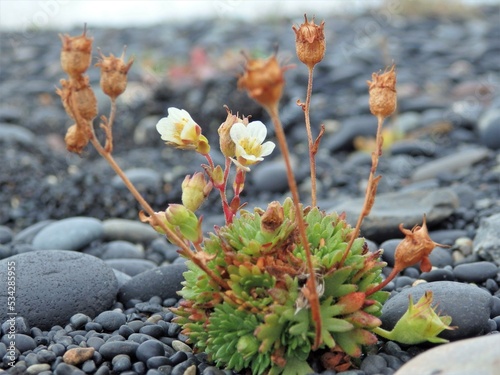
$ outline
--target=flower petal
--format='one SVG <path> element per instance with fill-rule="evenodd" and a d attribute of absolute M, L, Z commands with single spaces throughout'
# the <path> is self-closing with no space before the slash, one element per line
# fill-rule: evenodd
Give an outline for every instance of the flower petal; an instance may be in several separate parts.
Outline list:
<path fill-rule="evenodd" d="M 267 127 L 260 121 L 252 121 L 254 122 L 250 122 L 247 126 L 248 134 L 249 137 L 254 137 L 260 143 L 262 143 L 265 139 L 267 135 Z"/>
<path fill-rule="evenodd" d="M 243 123 L 239 122 L 234 124 L 233 124 L 230 130 L 230 136 L 233 141 L 233 142 L 237 144 L 239 140 L 247 137 L 247 128 Z"/>
<path fill-rule="evenodd" d="M 157 131 L 160 133 L 161 137 L 162 140 L 167 141 L 173 141 L 175 138 L 175 127 L 168 117 L 163 117 L 165 118 L 160 119 L 157 124 L 156 127 Z"/>
<path fill-rule="evenodd" d="M 261 155 L 262 157 L 270 155 L 273 151 L 276 145 L 273 142 L 269 141 L 268 141 L 263 144 L 262 143 Z"/>

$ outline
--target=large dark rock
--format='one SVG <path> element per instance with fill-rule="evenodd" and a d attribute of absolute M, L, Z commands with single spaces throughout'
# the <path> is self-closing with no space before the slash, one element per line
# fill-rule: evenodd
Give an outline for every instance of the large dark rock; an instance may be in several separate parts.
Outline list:
<path fill-rule="evenodd" d="M 452 317 L 451 326 L 458 327 L 454 330 L 445 330 L 438 336 L 452 341 L 476 336 L 484 333 L 487 329 L 493 302 L 492 297 L 488 292 L 476 286 L 450 281 L 438 281 L 436 282 L 425 283 L 409 288 L 405 289 L 391 298 L 384 304 L 381 317 L 382 323 L 382 327 L 387 330 L 392 330 L 399 319 L 407 310 L 409 302 L 409 295 L 411 295 L 415 304 L 420 299 L 425 292 L 429 290 L 433 292 L 433 301 L 432 306 L 437 307 L 437 311 L 442 315 L 448 315 Z"/>
<path fill-rule="evenodd" d="M 111 307 L 115 301 L 118 285 L 112 269 L 101 260 L 93 256 L 71 251 L 55 250 L 46 250 L 19 254 L 0 261 L 0 274 L 7 275 L 8 266 L 15 271 L 15 308 L 14 312 L 26 318 L 31 326 L 35 326 L 43 330 L 47 330 L 56 325 L 64 326 L 74 314 L 81 313 L 93 317 Z M 8 288 L 0 288 L 0 302 L 2 306 L 7 306 Z M 4 321 L 9 317 L 7 308 L 0 310 L 0 320 Z"/>

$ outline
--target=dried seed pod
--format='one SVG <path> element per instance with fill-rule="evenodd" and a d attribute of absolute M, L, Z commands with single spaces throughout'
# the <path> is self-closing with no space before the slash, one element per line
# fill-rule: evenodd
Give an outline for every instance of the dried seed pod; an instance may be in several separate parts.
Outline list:
<path fill-rule="evenodd" d="M 326 47 L 324 32 L 324 22 L 323 20 L 319 26 L 314 23 L 314 18 L 310 21 L 308 21 L 307 16 L 304 14 L 305 22 L 297 28 L 294 25 L 292 28 L 296 35 L 296 52 L 299 59 L 302 62 L 310 68 L 312 68 L 323 59 L 325 53 Z"/>
<path fill-rule="evenodd" d="M 92 43 L 93 39 L 86 36 L 86 31 L 85 28 L 81 36 L 72 37 L 67 34 L 63 35 L 59 35 L 62 41 L 61 62 L 62 69 L 71 77 L 76 77 L 84 73 L 90 65 L 91 61 L 91 57 Z"/>
<path fill-rule="evenodd" d="M 432 266 L 428 257 L 432 251 L 437 246 L 446 247 L 448 246 L 436 243 L 430 238 L 426 223 L 426 218 L 424 214 L 422 227 L 417 225 L 410 230 L 404 228 L 401 223 L 399 227 L 405 236 L 405 237 L 397 247 L 395 253 L 395 262 L 394 269 L 402 270 L 419 262 L 421 262 L 421 270 L 425 272 L 430 271 Z"/>
<path fill-rule="evenodd" d="M 89 142 L 89 137 L 87 131 L 82 127 L 75 124 L 68 129 L 66 134 L 65 139 L 66 146 L 68 151 L 76 153 L 81 154 L 83 150 Z"/>
<path fill-rule="evenodd" d="M 280 100 L 285 82 L 283 75 L 285 68 L 281 67 L 275 55 L 266 60 L 262 59 L 247 59 L 247 62 L 244 74 L 238 79 L 238 89 L 246 89 L 250 97 L 265 107 L 271 107 L 277 104 Z"/>
<path fill-rule="evenodd" d="M 100 85 L 104 93 L 112 99 L 115 99 L 125 91 L 127 84 L 127 74 L 133 63 L 133 57 L 126 64 L 124 60 L 125 49 L 119 58 L 111 54 L 107 57 L 105 56 L 99 51 L 102 60 L 95 65 L 96 66 L 101 68 L 101 74 Z"/>
<path fill-rule="evenodd" d="M 78 113 L 81 118 L 88 121 L 92 121 L 97 115 L 98 111 L 97 105 L 97 101 L 94 93 L 90 85 L 89 80 L 87 76 L 83 76 L 78 80 L 70 80 L 69 91 L 70 89 L 70 103 L 72 110 L 74 114 Z M 78 118 L 75 119 L 78 121 Z"/>
<path fill-rule="evenodd" d="M 390 116 L 395 111 L 397 103 L 396 86 L 396 79 L 395 64 L 390 69 L 382 74 L 372 73 L 372 81 L 367 81 L 369 88 L 369 104 L 371 113 L 375 116 L 384 118 Z"/>
<path fill-rule="evenodd" d="M 232 113 L 228 107 L 224 106 L 227 112 L 227 116 L 225 121 L 220 125 L 218 129 L 220 148 L 222 152 L 225 157 L 235 157 L 235 144 L 230 135 L 230 130 L 233 125 L 238 122 L 248 125 L 249 119 L 248 117 L 239 118 L 238 114 L 234 115 Z"/>

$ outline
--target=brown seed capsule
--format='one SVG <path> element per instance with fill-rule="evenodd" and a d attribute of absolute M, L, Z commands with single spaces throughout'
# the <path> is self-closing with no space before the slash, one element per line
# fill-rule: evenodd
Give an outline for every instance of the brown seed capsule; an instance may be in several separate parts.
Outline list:
<path fill-rule="evenodd" d="M 283 224 L 284 220 L 284 211 L 282 206 L 276 201 L 274 201 L 269 204 L 267 209 L 264 213 L 261 218 L 261 231 L 269 233 L 273 233 Z"/>
<path fill-rule="evenodd" d="M 88 121 L 92 121 L 97 115 L 98 111 L 97 105 L 97 101 L 94 93 L 89 83 L 89 80 L 87 76 L 83 76 L 78 80 L 70 80 L 71 100 L 71 104 L 73 112 L 74 113 L 78 112 L 78 115 L 83 119 Z M 80 119 L 76 119 L 77 121 Z"/>
<path fill-rule="evenodd" d="M 372 73 L 372 81 L 367 81 L 369 88 L 369 104 L 371 113 L 375 116 L 384 118 L 389 116 L 395 111 L 397 103 L 396 87 L 396 79 L 395 64 L 390 69 L 382 74 Z"/>
<path fill-rule="evenodd" d="M 265 107 L 271 107 L 277 104 L 280 100 L 285 82 L 283 73 L 286 68 L 281 67 L 275 55 L 266 60 L 262 59 L 247 60 L 244 74 L 238 79 L 238 89 L 246 89 L 250 97 Z"/>
<path fill-rule="evenodd" d="M 431 267 L 432 266 L 428 257 L 432 251 L 436 246 L 447 247 L 447 246 L 436 243 L 430 238 L 426 224 L 426 218 L 424 214 L 422 226 L 416 226 L 410 230 L 404 228 L 401 223 L 399 227 L 405 236 L 405 237 L 397 247 L 395 253 L 395 262 L 394 269 L 402 270 L 419 262 L 421 262 L 421 269 L 426 272 L 430 271 Z"/>
<path fill-rule="evenodd" d="M 61 62 L 62 69 L 69 75 L 72 77 L 78 76 L 84 73 L 89 67 L 91 62 L 92 38 L 86 37 L 86 29 L 81 36 L 72 37 L 66 34 L 64 35 L 59 35 L 62 41 Z"/>
<path fill-rule="evenodd" d="M 81 154 L 83 150 L 89 142 L 89 138 L 88 134 L 85 129 L 74 124 L 68 129 L 66 134 L 65 139 L 66 146 L 68 151 L 76 153 Z M 92 126 L 89 123 L 88 126 Z"/>
<path fill-rule="evenodd" d="M 292 28 L 296 36 L 296 52 L 299 59 L 302 62 L 310 68 L 312 68 L 323 59 L 325 52 L 326 46 L 324 32 L 324 21 L 319 25 L 314 24 L 314 18 L 310 21 L 307 20 L 307 16 L 304 14 L 305 22 L 297 28 L 294 25 Z"/>
<path fill-rule="evenodd" d="M 107 57 L 105 56 L 99 51 L 102 60 L 95 65 L 96 66 L 101 68 L 101 74 L 100 85 L 104 93 L 114 100 L 125 91 L 127 84 L 127 74 L 133 62 L 133 57 L 126 64 L 124 60 L 125 49 L 119 58 L 111 54 Z"/>

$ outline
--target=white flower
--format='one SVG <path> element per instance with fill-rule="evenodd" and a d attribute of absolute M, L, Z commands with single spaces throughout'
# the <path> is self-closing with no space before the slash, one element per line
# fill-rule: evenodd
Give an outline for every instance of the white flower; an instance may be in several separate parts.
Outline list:
<path fill-rule="evenodd" d="M 160 133 L 162 140 L 166 141 L 167 144 L 183 149 L 193 149 L 206 155 L 210 149 L 207 138 L 201 134 L 201 128 L 191 117 L 187 111 L 171 107 L 168 110 L 168 116 L 159 120 L 156 126 L 157 131 Z"/>
<path fill-rule="evenodd" d="M 263 160 L 265 156 L 271 154 L 275 147 L 274 143 L 270 141 L 263 143 L 267 135 L 267 128 L 261 121 L 252 121 L 246 125 L 240 122 L 233 124 L 230 130 L 230 136 L 235 145 L 235 152 L 236 160 L 232 159 L 237 166 L 247 171 L 250 169 L 246 166 L 255 164 Z"/>

